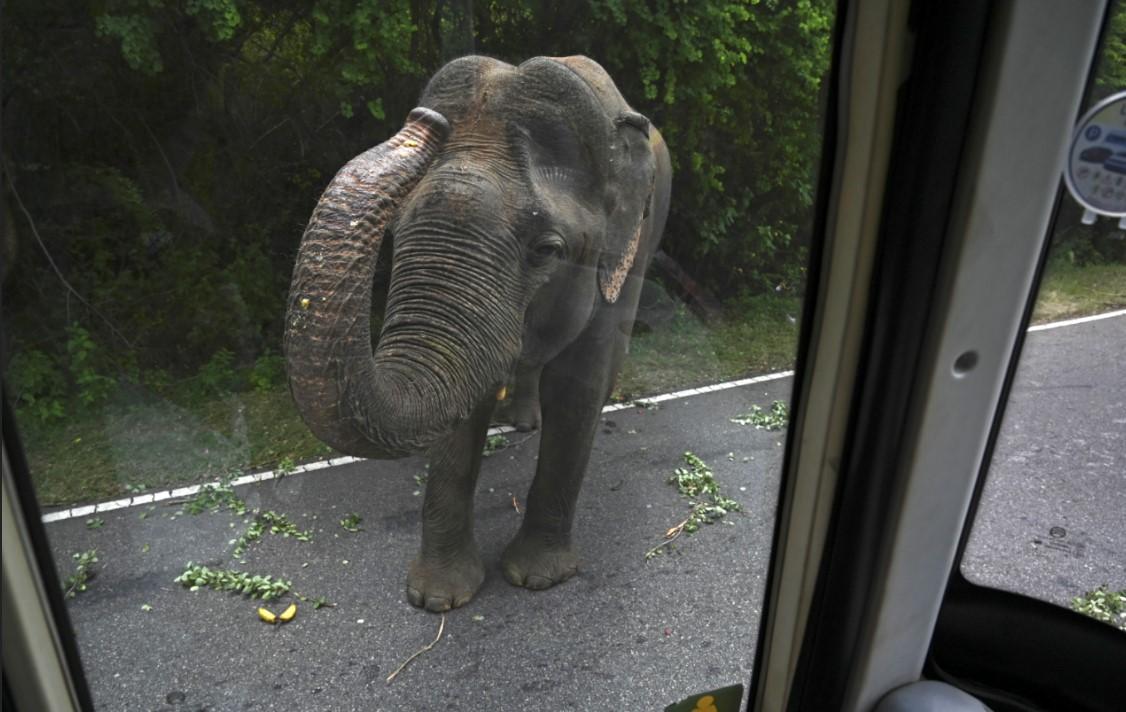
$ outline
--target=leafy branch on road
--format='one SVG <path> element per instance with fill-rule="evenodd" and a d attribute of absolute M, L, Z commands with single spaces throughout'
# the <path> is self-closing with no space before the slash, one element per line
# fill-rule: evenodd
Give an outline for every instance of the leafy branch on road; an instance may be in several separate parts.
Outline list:
<path fill-rule="evenodd" d="M 75 553 L 71 557 L 76 563 L 74 572 L 64 580 L 64 597 L 73 599 L 78 593 L 87 591 L 89 581 L 95 577 L 96 573 L 92 569 L 93 565 L 99 562 L 97 555 L 97 549 L 92 549 L 81 552 Z"/>
<path fill-rule="evenodd" d="M 752 425 L 757 429 L 772 431 L 778 431 L 786 428 L 788 420 L 788 406 L 784 401 L 774 400 L 767 412 L 757 405 L 752 405 L 750 412 L 730 419 L 734 423 L 742 425 Z"/>
<path fill-rule="evenodd" d="M 215 512 L 222 508 L 226 508 L 240 516 L 245 515 L 248 510 L 246 503 L 234 490 L 229 477 L 225 477 L 217 483 L 203 485 L 197 493 L 184 503 L 182 510 L 188 514 L 197 515 L 207 511 Z"/>
<path fill-rule="evenodd" d="M 302 530 L 284 514 L 271 510 L 250 509 L 245 502 L 235 491 L 228 477 L 218 483 L 203 486 L 196 495 L 184 503 L 183 512 L 194 515 L 226 509 L 249 522 L 243 532 L 229 541 L 234 556 L 243 557 L 249 547 L 268 533 L 305 542 L 312 541 L 312 530 Z M 193 592 L 203 588 L 240 594 L 265 601 L 272 600 L 289 593 L 303 601 L 312 603 L 315 609 L 333 605 L 324 596 L 310 597 L 293 590 L 290 580 L 263 574 L 252 574 L 232 569 L 215 569 L 188 561 L 185 570 L 173 580 Z"/>
<path fill-rule="evenodd" d="M 315 609 L 334 606 L 323 597 L 313 597 L 301 594 L 294 590 L 291 581 L 270 575 L 255 574 L 229 569 L 214 569 L 189 562 L 183 572 L 173 580 L 193 592 L 205 587 L 217 591 L 234 593 L 265 601 L 276 599 L 290 592 L 302 601 L 311 602 Z"/>
<path fill-rule="evenodd" d="M 664 541 L 648 551 L 645 556 L 646 560 L 651 559 L 667 550 L 672 543 L 682 535 L 690 535 L 696 532 L 702 524 L 711 524 L 724 518 L 730 512 L 742 510 L 742 506 L 734 500 L 723 495 L 713 472 L 706 463 L 690 451 L 686 451 L 683 455 L 685 467 L 677 468 L 668 480 L 668 484 L 675 484 L 680 494 L 688 499 L 691 508 L 688 517 L 665 532 Z"/>
<path fill-rule="evenodd" d="M 1106 584 L 1095 589 L 1073 599 L 1071 605 L 1073 610 L 1114 626 L 1126 632 L 1126 589 L 1112 592 Z"/>
<path fill-rule="evenodd" d="M 310 542 L 312 538 L 312 530 L 301 530 L 285 515 L 271 510 L 263 512 L 255 510 L 253 519 L 243 534 L 228 543 L 233 546 L 233 554 L 237 557 L 241 557 L 252 543 L 260 540 L 264 533 L 280 535 L 286 538 L 292 538 L 302 542 Z"/>

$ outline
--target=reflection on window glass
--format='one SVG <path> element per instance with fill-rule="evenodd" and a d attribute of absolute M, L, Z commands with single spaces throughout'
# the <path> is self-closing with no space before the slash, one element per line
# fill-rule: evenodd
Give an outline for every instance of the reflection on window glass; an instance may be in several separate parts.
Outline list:
<path fill-rule="evenodd" d="M 834 2 L 707 2 L 683 4 L 378 1 L 141 3 L 123 0 L 98 4 L 8 2 L 4 19 L 4 370 L 95 702 L 102 709 L 208 708 L 339 709 L 481 709 L 496 703 L 579 710 L 609 700 L 626 709 L 654 709 L 748 679 L 763 590 L 806 269 Z"/>
<path fill-rule="evenodd" d="M 1122 525 L 1126 504 L 1126 368 L 1121 356 L 1126 350 L 1126 241 L 1116 219 L 1104 218 L 1089 226 L 1081 224 L 1082 209 L 1067 195 L 1063 197 L 1029 333 L 1026 338 L 962 569 L 969 580 L 1066 606 L 1126 630 L 1126 532 Z M 1126 87 L 1126 4 L 1118 3 L 1112 12 L 1098 66 L 1091 104 Z"/>

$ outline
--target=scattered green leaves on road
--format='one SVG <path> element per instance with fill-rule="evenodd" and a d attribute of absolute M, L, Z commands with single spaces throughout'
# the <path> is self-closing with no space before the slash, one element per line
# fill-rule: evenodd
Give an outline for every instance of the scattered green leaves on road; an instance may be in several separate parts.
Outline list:
<path fill-rule="evenodd" d="M 92 569 L 93 565 L 99 562 L 97 555 L 97 549 L 92 549 L 81 552 L 75 553 L 71 557 L 75 562 L 75 571 L 64 580 L 64 597 L 73 599 L 78 593 L 87 591 L 89 581 L 95 577 L 96 573 Z"/>
<path fill-rule="evenodd" d="M 244 533 L 229 542 L 234 548 L 233 552 L 235 556 L 242 556 L 252 542 L 259 541 L 265 533 L 280 535 L 286 538 L 292 537 L 298 541 L 307 542 L 312 541 L 312 530 L 301 530 L 284 514 L 270 510 L 263 512 L 255 512 L 253 519 Z"/>
<path fill-rule="evenodd" d="M 501 434 L 497 434 L 487 437 L 482 454 L 484 457 L 488 457 L 494 453 L 507 447 L 509 442 L 505 435 Z"/>
<path fill-rule="evenodd" d="M 701 524 L 711 524 L 724 518 L 730 512 L 741 511 L 742 507 L 738 502 L 723 495 L 712 471 L 708 465 L 691 451 L 684 453 L 685 467 L 677 468 L 668 480 L 669 484 L 675 484 L 680 494 L 688 499 L 691 508 L 688 517 L 673 527 L 666 531 L 664 541 L 646 553 L 645 559 L 651 559 L 666 550 L 672 542 L 683 534 L 690 535 L 698 531 Z"/>
<path fill-rule="evenodd" d="M 102 528 L 106 522 L 102 518 L 98 517 L 94 517 L 86 520 L 85 524 L 87 529 L 93 530 Z"/>
<path fill-rule="evenodd" d="M 197 493 L 183 505 L 183 511 L 189 514 L 197 515 L 207 511 L 215 512 L 222 508 L 226 508 L 240 516 L 247 513 L 247 505 L 234 490 L 230 478 L 225 478 L 217 483 L 203 485 Z"/>
<path fill-rule="evenodd" d="M 339 521 L 341 527 L 350 532 L 355 533 L 361 531 L 360 523 L 362 522 L 362 517 L 355 513 L 349 513 Z"/>
<path fill-rule="evenodd" d="M 788 406 L 784 401 L 776 400 L 771 403 L 769 411 L 764 411 L 759 405 L 752 405 L 750 412 L 730 419 L 734 423 L 742 425 L 752 425 L 757 429 L 772 431 L 778 431 L 786 428 L 788 420 Z"/>
<path fill-rule="evenodd" d="M 1114 626 L 1126 632 L 1126 589 L 1112 592 L 1106 584 L 1095 589 L 1073 599 L 1071 605 L 1073 610 Z"/>
<path fill-rule="evenodd" d="M 193 591 L 203 588 L 226 592 L 234 592 L 257 599 L 272 600 L 292 591 L 292 583 L 287 580 L 274 577 L 270 575 L 257 575 L 230 569 L 214 569 L 189 562 L 185 570 L 173 581 Z"/>
<path fill-rule="evenodd" d="M 294 590 L 291 581 L 266 574 L 254 574 L 231 569 L 215 569 L 189 562 L 184 571 L 173 581 L 180 584 L 191 591 L 207 588 L 217 591 L 235 593 L 255 599 L 266 601 L 277 599 L 286 594 L 291 594 L 303 602 L 311 603 L 314 609 L 336 606 L 323 596 L 309 596 Z"/>

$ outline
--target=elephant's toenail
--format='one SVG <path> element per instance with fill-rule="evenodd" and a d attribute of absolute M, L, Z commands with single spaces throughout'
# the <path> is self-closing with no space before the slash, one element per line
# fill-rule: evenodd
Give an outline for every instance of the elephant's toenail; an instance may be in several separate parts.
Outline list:
<path fill-rule="evenodd" d="M 432 612 L 444 612 L 449 611 L 451 607 L 449 599 L 429 598 L 426 602 L 426 609 Z"/>
<path fill-rule="evenodd" d="M 542 590 L 552 586 L 552 580 L 539 576 L 528 576 L 525 583 L 528 588 L 535 590 Z"/>

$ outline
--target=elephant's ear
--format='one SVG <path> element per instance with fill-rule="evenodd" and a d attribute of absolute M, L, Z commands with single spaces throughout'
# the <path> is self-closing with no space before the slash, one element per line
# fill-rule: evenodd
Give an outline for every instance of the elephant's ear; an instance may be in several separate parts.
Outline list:
<path fill-rule="evenodd" d="M 649 138 L 650 123 L 645 117 L 631 111 L 626 111 L 614 118 L 615 130 L 612 136 L 607 228 L 598 266 L 599 285 L 604 298 L 609 304 L 616 301 L 637 254 L 655 180 L 656 162 Z"/>

